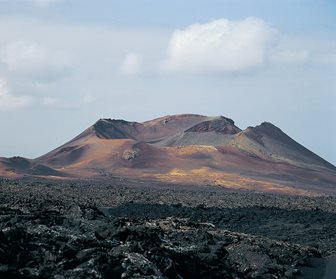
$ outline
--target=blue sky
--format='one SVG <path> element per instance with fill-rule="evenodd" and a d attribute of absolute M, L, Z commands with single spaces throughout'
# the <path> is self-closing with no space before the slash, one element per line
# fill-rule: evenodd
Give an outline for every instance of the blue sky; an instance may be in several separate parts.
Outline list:
<path fill-rule="evenodd" d="M 304 31 L 318 31 L 318 29 L 329 29 L 334 30 L 336 25 L 335 21 L 336 3 L 332 0 L 235 0 L 187 0 L 181 1 L 177 0 L 167 1 L 143 0 L 126 0 L 122 1 L 108 0 L 91 1 L 91 0 L 44 1 L 24 0 L 2 0 L 2 8 L 0 12 L 3 16 L 14 15 L 19 15 L 46 18 L 51 18 L 57 21 L 64 20 L 74 21 L 86 23 L 89 22 L 101 22 L 126 25 L 137 25 L 179 27 L 192 23 L 208 21 L 212 19 L 225 17 L 231 19 L 239 19 L 250 16 L 259 17 L 289 32 Z M 33 2 L 41 4 L 32 5 Z"/>
<path fill-rule="evenodd" d="M 181 1 L 127 0 L 123 1 L 57 0 L 0 0 L 0 128 L 3 132 L 0 144 L 0 156 L 20 155 L 34 158 L 64 143 L 102 117 L 142 121 L 166 114 L 183 113 L 197 113 L 211 115 L 223 115 L 233 118 L 241 128 L 267 121 L 274 123 L 296 140 L 336 165 L 336 131 L 334 122 L 336 117 L 336 2 L 323 0 L 207 0 Z"/>

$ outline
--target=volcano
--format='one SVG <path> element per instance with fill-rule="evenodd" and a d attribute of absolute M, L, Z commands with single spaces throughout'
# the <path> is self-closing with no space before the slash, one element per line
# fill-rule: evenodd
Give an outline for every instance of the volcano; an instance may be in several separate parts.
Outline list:
<path fill-rule="evenodd" d="M 146 181 L 192 185 L 214 185 L 225 188 L 308 195 L 336 194 L 336 167 L 298 143 L 273 124 L 265 122 L 255 127 L 249 127 L 243 130 L 236 126 L 233 120 L 223 116 L 212 117 L 193 114 L 182 115 L 170 115 L 141 123 L 112 119 L 101 119 L 72 140 L 50 152 L 36 159 L 27 159 L 19 157 L 7 158 L 0 158 L 0 175 L 8 177 L 29 176 L 61 178 L 97 179 L 107 180 L 111 177 L 124 177 Z"/>

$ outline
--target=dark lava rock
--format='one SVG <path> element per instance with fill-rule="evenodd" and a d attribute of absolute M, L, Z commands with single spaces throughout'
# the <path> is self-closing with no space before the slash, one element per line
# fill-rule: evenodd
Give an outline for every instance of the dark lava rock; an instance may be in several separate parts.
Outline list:
<path fill-rule="evenodd" d="M 1 189 L 0 204 L 0 278 L 161 278 L 295 278 L 300 272 L 301 267 L 308 264 L 309 259 L 333 253 L 335 248 L 335 213 L 332 208 L 335 204 L 333 199 L 326 197 L 321 204 L 321 198 L 312 199 L 272 196 L 262 194 L 226 192 L 222 193 L 173 190 L 139 187 L 92 185 L 75 182 L 59 185 L 54 182 L 30 184 L 27 182 L 2 180 L 0 184 Z M 321 210 L 314 210 L 318 202 L 321 206 Z M 323 203 L 331 206 L 323 208 Z M 164 201 L 159 204 L 154 201 Z"/>

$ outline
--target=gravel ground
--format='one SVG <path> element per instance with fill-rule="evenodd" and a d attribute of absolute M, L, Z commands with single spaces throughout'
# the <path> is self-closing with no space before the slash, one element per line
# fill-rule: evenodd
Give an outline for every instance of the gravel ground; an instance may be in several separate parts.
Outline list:
<path fill-rule="evenodd" d="M 297 278 L 313 258 L 329 257 L 336 254 L 336 197 L 304 197 L 233 191 L 214 187 L 202 187 L 178 186 L 149 183 L 114 178 L 107 182 L 84 181 L 14 180 L 0 179 L 0 278 L 52 278 L 56 279 L 69 278 Z"/>

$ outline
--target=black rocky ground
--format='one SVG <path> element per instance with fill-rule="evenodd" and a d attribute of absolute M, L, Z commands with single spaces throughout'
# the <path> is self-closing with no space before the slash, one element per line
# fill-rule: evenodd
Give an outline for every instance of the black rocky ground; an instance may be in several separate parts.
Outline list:
<path fill-rule="evenodd" d="M 9 180 L 3 179 L 0 182 L 0 278 L 52 278 L 56 279 L 69 278 L 297 278 L 303 266 L 307 265 L 310 258 L 323 257 L 336 254 L 336 197 L 300 197 L 243 192 L 236 192 L 218 188 L 175 187 L 167 185 L 147 184 L 119 179 L 115 179 L 103 184 L 97 182 Z"/>

